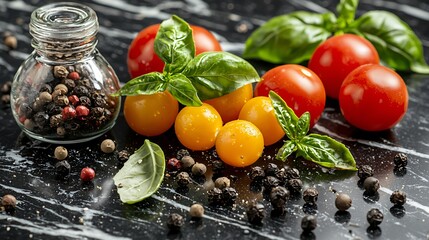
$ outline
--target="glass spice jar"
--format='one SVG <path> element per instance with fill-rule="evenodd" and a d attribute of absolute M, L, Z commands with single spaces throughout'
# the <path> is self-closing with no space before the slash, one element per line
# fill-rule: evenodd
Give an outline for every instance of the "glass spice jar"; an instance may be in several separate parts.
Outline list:
<path fill-rule="evenodd" d="M 32 46 L 34 50 L 24 63 L 19 68 L 14 78 L 11 91 L 11 107 L 15 119 L 23 131 L 32 138 L 51 143 L 77 143 L 91 140 L 101 135 L 113 127 L 120 109 L 120 97 L 114 97 L 110 95 L 119 89 L 119 81 L 113 69 L 96 48 L 97 41 L 96 36 L 99 27 L 96 13 L 90 8 L 84 5 L 76 3 L 53 3 L 37 9 L 32 13 L 29 28 L 32 38 Z"/>

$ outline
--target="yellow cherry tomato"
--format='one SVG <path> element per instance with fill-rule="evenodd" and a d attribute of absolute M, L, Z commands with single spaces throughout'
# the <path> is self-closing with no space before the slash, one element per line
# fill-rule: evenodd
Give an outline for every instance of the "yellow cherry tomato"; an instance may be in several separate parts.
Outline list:
<path fill-rule="evenodd" d="M 208 104 L 204 103 L 203 102 L 202 106 L 196 107 L 184 107 L 179 113 L 176 118 L 175 123 L 175 133 L 181 144 L 190 149 L 200 151 L 207 150 L 213 147 L 218 133 L 222 126 L 222 119 L 217 110 Z"/>
<path fill-rule="evenodd" d="M 156 93 L 151 95 L 145 95 L 127 96 L 124 105 L 124 116 L 129 127 L 139 134 L 146 136 L 157 136 L 167 131 L 173 124 L 178 113 L 178 108 L 179 106 L 177 101 L 169 92 L 165 91 L 165 92 Z"/>
<path fill-rule="evenodd" d="M 264 141 L 263 136 L 259 129 L 251 122 L 243 120 L 234 120 L 225 124 L 220 131 L 216 140 L 216 150 L 218 155 L 222 161 L 229 165 L 237 167 L 245 167 L 250 165 L 257 161 L 263 152 L 264 146 Z"/>
<path fill-rule="evenodd" d="M 264 145 L 267 146 L 275 143 L 284 137 L 285 133 L 278 122 L 274 112 L 274 109 L 270 98 L 266 97 L 255 97 L 247 102 L 240 111 L 239 118 L 240 119 L 249 121 L 256 125 L 263 135 L 264 139 Z"/>
<path fill-rule="evenodd" d="M 239 112 L 245 103 L 253 97 L 253 89 L 252 84 L 248 84 L 230 93 L 223 96 L 212 99 L 206 100 L 204 102 L 209 104 L 215 108 L 221 116 L 224 123 L 234 120 L 238 119 Z"/>

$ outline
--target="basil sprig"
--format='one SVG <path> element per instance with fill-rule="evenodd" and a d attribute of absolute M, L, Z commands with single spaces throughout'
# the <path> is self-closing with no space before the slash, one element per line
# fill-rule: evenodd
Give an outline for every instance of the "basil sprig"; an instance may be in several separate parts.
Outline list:
<path fill-rule="evenodd" d="M 167 90 L 182 104 L 188 106 L 200 106 L 203 100 L 214 98 L 227 94 L 247 84 L 259 81 L 259 75 L 252 65 L 243 59 L 230 53 L 224 52 L 205 52 L 195 57 L 195 46 L 190 25 L 177 16 L 173 15 L 171 18 L 162 22 L 155 39 L 154 46 L 155 53 L 164 61 L 165 65 L 163 73 L 153 72 L 135 78 L 129 81 L 117 92 L 113 95 L 148 95 Z"/>
<path fill-rule="evenodd" d="M 424 58 L 422 43 L 411 28 L 397 16 L 390 12 L 384 11 L 370 11 L 355 20 L 355 15 L 359 0 L 341 0 L 336 8 L 337 16 L 329 11 L 323 14 L 300 11 L 274 17 L 253 32 L 246 42 L 243 57 L 250 59 L 259 59 L 276 64 L 287 63 L 300 63 L 311 58 L 312 53 L 318 45 L 334 34 L 349 33 L 360 35 L 369 40 L 376 48 L 383 63 L 394 69 L 404 71 L 411 71 L 423 74 L 429 74 L 429 67 Z"/>
<path fill-rule="evenodd" d="M 272 102 L 277 119 L 289 140 L 285 141 L 283 146 L 279 150 L 276 156 L 276 159 L 285 161 L 288 156 L 295 152 L 297 157 L 302 157 L 324 167 L 345 170 L 357 170 L 354 158 L 348 148 L 343 144 L 325 135 L 313 134 L 308 134 L 310 123 L 310 115 L 307 111 L 298 118 L 292 109 L 288 107 L 284 100 L 274 92 L 270 91 L 269 96 Z"/>

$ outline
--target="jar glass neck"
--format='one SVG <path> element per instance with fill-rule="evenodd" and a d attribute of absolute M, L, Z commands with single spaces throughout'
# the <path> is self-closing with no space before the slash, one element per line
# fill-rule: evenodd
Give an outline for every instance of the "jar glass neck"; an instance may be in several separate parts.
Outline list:
<path fill-rule="evenodd" d="M 29 27 L 32 38 L 32 45 L 36 50 L 40 56 L 56 61 L 77 61 L 87 56 L 93 52 L 97 43 L 96 36 L 99 27 L 96 13 L 90 8 L 84 5 L 76 3 L 53 3 L 37 9 L 32 13 Z"/>

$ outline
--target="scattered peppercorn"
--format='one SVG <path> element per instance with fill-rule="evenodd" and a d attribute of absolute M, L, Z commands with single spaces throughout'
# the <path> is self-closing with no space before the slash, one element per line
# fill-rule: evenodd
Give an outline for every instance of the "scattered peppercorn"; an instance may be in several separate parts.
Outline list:
<path fill-rule="evenodd" d="M 186 172 L 179 172 L 181 173 L 177 174 L 176 179 L 177 184 L 181 187 L 186 187 L 190 182 L 190 178 L 188 173 Z"/>
<path fill-rule="evenodd" d="M 170 158 L 167 162 L 167 170 L 171 172 L 177 171 L 181 169 L 181 162 L 176 158 Z"/>
<path fill-rule="evenodd" d="M 405 204 L 406 202 L 406 197 L 407 199 L 406 193 L 400 190 L 396 190 L 391 194 L 390 198 L 390 202 L 394 204 L 394 205 L 401 206 Z"/>
<path fill-rule="evenodd" d="M 303 184 L 301 180 L 299 179 L 289 179 L 286 185 L 290 192 L 294 194 L 300 193 L 302 189 Z"/>
<path fill-rule="evenodd" d="M 218 188 L 213 188 L 207 192 L 208 198 L 208 202 L 213 205 L 220 205 L 222 202 L 222 190 Z"/>
<path fill-rule="evenodd" d="M 238 195 L 237 190 L 231 187 L 227 187 L 222 190 L 222 198 L 223 204 L 229 206 L 234 204 Z"/>
<path fill-rule="evenodd" d="M 408 158 L 406 154 L 402 153 L 399 153 L 395 155 L 393 160 L 394 160 L 395 167 L 402 168 L 406 167 L 408 163 Z"/>
<path fill-rule="evenodd" d="M 348 194 L 342 193 L 340 193 L 336 195 L 335 204 L 336 208 L 340 211 L 344 211 L 348 210 L 351 206 L 352 204 L 352 200 Z"/>
<path fill-rule="evenodd" d="M 281 186 L 277 186 L 277 187 L 272 188 L 270 195 L 270 200 L 271 204 L 274 209 L 275 210 L 283 212 L 286 202 L 289 200 L 290 194 L 289 190 Z"/>
<path fill-rule="evenodd" d="M 268 163 L 268 164 L 265 170 L 265 176 L 275 176 L 276 173 L 279 169 L 277 164 L 272 163 Z"/>
<path fill-rule="evenodd" d="M 286 167 L 284 168 L 285 170 L 286 177 L 288 180 L 293 179 L 298 179 L 300 178 L 300 174 L 299 170 L 295 168 Z"/>
<path fill-rule="evenodd" d="M 81 172 L 80 177 L 82 181 L 87 182 L 92 181 L 95 177 L 95 173 L 94 169 L 93 169 L 89 167 L 86 167 L 81 170 Z"/>
<path fill-rule="evenodd" d="M 252 224 L 261 224 L 263 219 L 265 218 L 265 209 L 264 205 L 260 203 L 252 202 L 249 206 L 246 212 L 247 218 L 248 218 L 248 222 Z"/>
<path fill-rule="evenodd" d="M 190 156 L 190 154 L 188 150 L 186 149 L 181 149 L 177 151 L 176 157 L 178 160 L 182 160 L 182 158 L 186 156 Z"/>
<path fill-rule="evenodd" d="M 57 177 L 62 178 L 63 178 L 69 175 L 71 167 L 67 160 L 61 160 L 63 161 L 58 161 L 55 165 L 55 169 Z"/>
<path fill-rule="evenodd" d="M 279 186 L 280 184 L 280 182 L 276 177 L 272 176 L 267 176 L 263 181 L 264 190 L 269 193 L 270 193 L 273 188 Z"/>
<path fill-rule="evenodd" d="M 201 163 L 195 163 L 192 167 L 192 174 L 196 176 L 201 176 L 205 174 L 207 170 L 207 169 L 206 165 L 205 165 Z"/>
<path fill-rule="evenodd" d="M 118 154 L 118 159 L 122 162 L 124 162 L 128 160 L 130 155 L 129 151 L 124 149 L 125 150 L 121 150 Z"/>
<path fill-rule="evenodd" d="M 307 215 L 303 217 L 301 223 L 301 227 L 303 230 L 304 231 L 308 232 L 314 230 L 317 226 L 317 218 L 313 215 Z"/>
<path fill-rule="evenodd" d="M 10 34 L 8 34 L 4 36 L 3 41 L 6 46 L 10 49 L 13 50 L 11 49 L 16 49 L 18 44 L 17 38 L 14 36 Z"/>
<path fill-rule="evenodd" d="M 54 155 L 56 159 L 60 160 L 64 160 L 68 155 L 68 151 L 65 147 L 61 146 L 57 146 L 54 151 Z"/>
<path fill-rule="evenodd" d="M 230 179 L 226 177 L 220 177 L 215 180 L 215 187 L 220 188 L 218 189 L 223 189 L 229 187 L 230 187 Z"/>
<path fill-rule="evenodd" d="M 375 208 L 374 208 L 369 211 L 368 210 L 367 216 L 367 220 L 371 227 L 372 226 L 377 226 L 381 224 L 383 220 L 384 216 L 382 212 L 379 209 Z"/>
<path fill-rule="evenodd" d="M 204 214 L 204 207 L 200 204 L 195 204 L 191 205 L 191 206 L 189 210 L 189 213 L 192 218 L 202 218 Z"/>
<path fill-rule="evenodd" d="M 3 206 L 6 212 L 13 212 L 15 210 L 17 202 L 16 198 L 12 195 L 10 194 L 5 194 L 1 199 L 1 206 Z"/>
<path fill-rule="evenodd" d="M 167 227 L 172 231 L 180 231 L 180 229 L 184 224 L 185 223 L 184 219 L 181 215 L 176 213 L 173 213 L 169 215 L 167 222 Z"/>
<path fill-rule="evenodd" d="M 371 177 L 373 176 L 374 172 L 371 166 L 367 165 L 363 165 L 358 168 L 357 174 L 361 181 L 364 181 L 366 178 Z"/>
<path fill-rule="evenodd" d="M 316 204 L 316 203 L 318 199 L 318 190 L 315 188 L 310 187 L 305 190 L 304 189 L 303 195 L 303 199 L 306 203 L 311 204 Z"/>
<path fill-rule="evenodd" d="M 181 166 L 185 169 L 190 169 L 195 163 L 195 162 L 194 158 L 188 155 L 184 156 L 183 156 L 180 161 L 181 161 Z"/>
<path fill-rule="evenodd" d="M 278 180 L 279 179 L 281 185 L 285 185 L 288 179 L 287 177 L 286 170 L 285 168 L 283 168 L 279 169 L 275 174 L 275 176 Z"/>
<path fill-rule="evenodd" d="M 223 162 L 218 160 L 216 160 L 212 162 L 212 168 L 213 172 L 222 172 L 220 171 L 224 170 L 225 167 Z"/>
<path fill-rule="evenodd" d="M 2 95 L 1 97 L 1 101 L 4 105 L 8 105 L 10 102 L 10 95 L 8 94 L 6 95 Z"/>
<path fill-rule="evenodd" d="M 100 146 L 101 151 L 105 153 L 111 153 L 115 151 L 116 147 L 116 146 L 113 140 L 109 139 L 104 139 L 106 140 L 103 140 Z"/>
<path fill-rule="evenodd" d="M 257 166 L 253 167 L 252 167 L 249 174 L 249 177 L 252 182 L 262 182 L 265 177 L 265 173 L 263 169 L 261 167 Z"/>
<path fill-rule="evenodd" d="M 365 179 L 363 186 L 366 192 L 366 193 L 371 194 L 375 194 L 378 190 L 380 188 L 380 184 L 378 179 L 374 177 L 369 177 Z"/>

